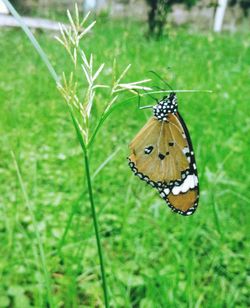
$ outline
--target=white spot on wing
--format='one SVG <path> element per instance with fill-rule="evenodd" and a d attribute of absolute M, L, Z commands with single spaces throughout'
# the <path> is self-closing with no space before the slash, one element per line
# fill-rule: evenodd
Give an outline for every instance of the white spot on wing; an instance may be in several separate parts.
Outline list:
<path fill-rule="evenodd" d="M 189 151 L 188 147 L 184 147 L 182 151 L 184 154 L 188 153 Z"/>
<path fill-rule="evenodd" d="M 164 193 L 167 195 L 168 195 L 170 191 L 169 188 L 165 188 L 167 189 L 164 189 Z"/>
<path fill-rule="evenodd" d="M 197 186 L 198 180 L 196 175 L 192 174 L 190 175 L 188 175 L 184 181 L 180 186 L 177 186 L 173 187 L 172 192 L 174 195 L 178 195 L 180 193 L 184 193 L 188 191 L 190 189 L 192 189 Z"/>

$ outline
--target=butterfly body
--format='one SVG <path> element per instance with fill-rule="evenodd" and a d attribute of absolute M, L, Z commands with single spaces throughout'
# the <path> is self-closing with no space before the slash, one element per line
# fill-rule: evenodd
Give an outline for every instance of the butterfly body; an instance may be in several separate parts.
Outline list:
<path fill-rule="evenodd" d="M 171 93 L 169 96 L 165 97 L 153 107 L 153 116 L 135 137 L 130 144 L 130 148 L 129 165 L 134 174 L 158 190 L 159 194 L 166 202 L 173 211 L 183 215 L 189 215 L 193 214 L 198 204 L 199 193 L 198 178 L 192 143 L 186 126 L 178 111 L 176 93 Z"/>

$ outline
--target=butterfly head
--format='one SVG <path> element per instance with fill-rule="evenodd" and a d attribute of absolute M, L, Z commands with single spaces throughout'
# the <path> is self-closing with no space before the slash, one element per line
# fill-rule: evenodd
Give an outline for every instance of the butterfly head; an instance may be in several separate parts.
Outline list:
<path fill-rule="evenodd" d="M 153 112 L 155 117 L 160 121 L 167 121 L 167 119 L 168 115 L 172 113 L 176 113 L 178 108 L 177 102 L 177 98 L 175 93 L 171 93 L 170 95 L 166 96 L 161 100 L 153 107 Z"/>

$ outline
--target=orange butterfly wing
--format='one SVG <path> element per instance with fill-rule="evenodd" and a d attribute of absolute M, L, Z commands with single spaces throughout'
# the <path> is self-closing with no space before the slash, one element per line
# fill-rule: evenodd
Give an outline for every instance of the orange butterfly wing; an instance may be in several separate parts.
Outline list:
<path fill-rule="evenodd" d="M 130 144 L 130 149 L 129 164 L 133 172 L 139 177 L 153 186 L 157 188 L 161 196 L 167 203 L 173 211 L 177 212 L 183 215 L 189 215 L 193 214 L 198 204 L 199 193 L 197 172 L 191 140 L 186 126 L 183 120 L 179 114 L 170 113 L 167 118 L 167 121 L 160 121 L 156 118 L 152 117 L 135 137 Z"/>
<path fill-rule="evenodd" d="M 185 133 L 176 124 L 174 119 L 168 122 L 164 121 L 160 122 L 156 119 L 152 117 L 132 141 L 129 146 L 131 153 L 129 158 L 135 165 L 138 171 L 139 172 L 148 177 L 155 182 L 163 182 L 168 183 L 175 180 L 181 180 L 182 176 L 181 172 L 188 168 L 189 164 L 183 151 L 184 147 L 188 147 L 187 139 L 186 141 L 181 134 Z M 147 153 L 146 149 L 151 149 L 151 153 Z M 171 115 L 170 118 L 175 117 Z"/>

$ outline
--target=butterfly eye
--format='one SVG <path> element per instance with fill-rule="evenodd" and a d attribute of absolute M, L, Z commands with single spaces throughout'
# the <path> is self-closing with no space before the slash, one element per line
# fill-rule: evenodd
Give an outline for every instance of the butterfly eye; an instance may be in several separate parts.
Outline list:
<path fill-rule="evenodd" d="M 153 150 L 154 147 L 153 146 L 149 146 L 145 148 L 144 151 L 145 154 L 150 154 Z"/>

